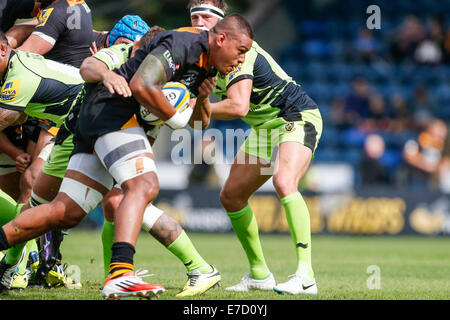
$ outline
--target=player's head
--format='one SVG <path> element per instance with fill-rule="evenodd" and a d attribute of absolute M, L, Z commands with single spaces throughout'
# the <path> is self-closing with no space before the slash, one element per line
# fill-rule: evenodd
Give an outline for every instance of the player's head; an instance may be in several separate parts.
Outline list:
<path fill-rule="evenodd" d="M 162 32 L 166 31 L 167 30 L 159 26 L 152 26 L 149 31 L 137 41 L 135 43 L 132 50 L 131 57 L 133 57 L 137 49 L 145 48 L 156 35 Z"/>
<path fill-rule="evenodd" d="M 244 62 L 246 52 L 250 50 L 251 48 L 254 36 L 252 28 L 246 19 L 238 14 L 231 14 L 219 22 L 217 24 L 209 33 L 210 45 L 209 64 L 213 66 L 223 75 L 230 73 L 235 67 Z"/>
<path fill-rule="evenodd" d="M 143 19 L 136 15 L 126 15 L 120 20 L 119 20 L 110 32 L 108 38 L 108 46 L 124 43 L 130 43 L 134 42 L 143 36 L 150 28 L 146 22 Z"/>
<path fill-rule="evenodd" d="M 213 28 L 218 22 L 224 18 L 227 12 L 227 4 L 222 0 L 191 0 L 188 5 L 188 9 L 190 13 L 191 21 L 191 26 L 199 28 L 205 30 L 209 30 Z"/>
<path fill-rule="evenodd" d="M 3 75 L 8 65 L 9 58 L 11 51 L 7 38 L 4 32 L 0 31 L 0 75 Z"/>

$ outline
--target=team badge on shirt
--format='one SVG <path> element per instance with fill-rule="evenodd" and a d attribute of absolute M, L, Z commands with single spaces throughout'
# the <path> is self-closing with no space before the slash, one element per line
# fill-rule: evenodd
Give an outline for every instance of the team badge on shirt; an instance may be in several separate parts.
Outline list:
<path fill-rule="evenodd" d="M 229 77 L 228 75 L 230 81 L 231 80 L 242 70 L 242 65 L 238 65 L 240 66 L 235 67 L 231 73 L 230 71 Z"/>
<path fill-rule="evenodd" d="M 286 132 L 291 132 L 295 131 L 295 124 L 293 123 L 289 123 L 285 125 L 285 128 Z"/>
<path fill-rule="evenodd" d="M 43 10 L 38 17 L 38 21 L 39 21 L 36 27 L 42 27 L 45 25 L 51 14 L 54 9 L 55 8 L 49 8 L 44 10 Z"/>
<path fill-rule="evenodd" d="M 20 80 L 16 80 L 14 81 L 9 81 L 5 83 L 0 94 L 0 100 L 6 102 L 13 102 L 16 100 L 20 86 L 21 81 Z"/>

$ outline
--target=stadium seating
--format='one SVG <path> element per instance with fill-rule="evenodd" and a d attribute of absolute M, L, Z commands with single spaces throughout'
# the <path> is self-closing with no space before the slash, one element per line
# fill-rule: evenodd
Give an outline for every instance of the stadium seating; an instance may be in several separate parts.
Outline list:
<path fill-rule="evenodd" d="M 384 98 L 389 112 L 393 111 L 389 99 L 394 95 L 399 95 L 407 101 L 408 109 L 413 114 L 416 87 L 425 87 L 435 107 L 430 111 L 434 117 L 450 121 L 450 65 L 441 64 L 436 66 L 418 65 L 410 61 L 395 62 L 389 59 L 389 42 L 394 32 L 408 14 L 415 14 L 425 27 L 429 18 L 436 14 L 450 10 L 450 1 L 435 1 L 421 0 L 417 1 L 399 0 L 394 2 L 385 0 L 377 1 L 367 0 L 357 1 L 347 0 L 323 2 L 318 6 L 318 2 L 308 1 L 287 0 L 283 2 L 297 28 L 296 40 L 286 45 L 280 54 L 279 61 L 282 66 L 308 93 L 319 104 L 324 120 L 324 132 L 315 158 L 315 162 L 346 162 L 356 166 L 361 155 L 363 142 L 367 133 L 361 132 L 353 128 L 342 130 L 334 124 L 330 115 L 333 99 L 345 97 L 351 89 L 351 81 L 356 77 L 364 77 L 373 89 Z M 362 60 L 355 52 L 356 40 L 360 29 L 365 27 L 367 17 L 366 8 L 374 3 L 381 8 L 382 20 L 381 29 L 372 31 L 376 58 L 369 62 Z M 401 151 L 406 140 L 418 134 L 417 130 L 407 130 L 403 132 L 379 132 L 385 140 L 387 149 L 382 161 L 391 169 L 395 170 L 402 162 Z M 448 30 L 450 19 L 446 19 L 444 29 Z"/>

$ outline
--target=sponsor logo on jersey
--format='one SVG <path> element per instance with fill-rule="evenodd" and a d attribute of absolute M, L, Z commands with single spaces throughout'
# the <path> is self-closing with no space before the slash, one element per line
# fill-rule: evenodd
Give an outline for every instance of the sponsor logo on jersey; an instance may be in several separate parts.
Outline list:
<path fill-rule="evenodd" d="M 108 49 L 103 49 L 98 53 L 100 54 L 102 53 L 106 55 L 106 57 L 108 57 L 112 65 L 112 66 L 116 66 L 116 65 L 120 64 L 119 58 L 117 56 L 114 52 Z"/>
<path fill-rule="evenodd" d="M 242 65 L 238 65 L 240 66 L 235 67 L 232 72 L 230 72 L 229 76 L 229 80 L 232 80 L 242 69 Z"/>
<path fill-rule="evenodd" d="M 46 23 L 52 13 L 52 11 L 55 9 L 53 8 L 50 8 L 43 10 L 38 17 L 38 21 L 39 21 L 36 27 L 43 27 Z"/>
<path fill-rule="evenodd" d="M 16 100 L 20 86 L 21 81 L 20 80 L 16 80 L 14 81 L 10 81 L 5 83 L 0 94 L 0 100 L 4 101 L 5 102 L 13 102 Z"/>
<path fill-rule="evenodd" d="M 173 72 L 177 71 L 174 63 L 173 58 L 169 50 L 168 50 L 164 52 L 163 55 L 167 62 L 169 67 L 171 68 Z"/>

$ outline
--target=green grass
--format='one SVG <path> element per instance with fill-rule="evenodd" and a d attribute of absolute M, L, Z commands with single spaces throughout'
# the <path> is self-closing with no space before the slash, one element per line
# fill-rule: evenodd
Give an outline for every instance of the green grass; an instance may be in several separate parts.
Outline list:
<path fill-rule="evenodd" d="M 317 296 L 299 296 L 279 295 L 273 292 L 230 293 L 225 291 L 224 287 L 236 284 L 248 270 L 247 261 L 234 234 L 203 234 L 195 233 L 189 235 L 199 251 L 207 261 L 218 268 L 222 276 L 222 288 L 214 288 L 202 296 L 189 298 L 189 300 L 289 300 L 295 299 L 312 300 L 320 299 L 335 300 L 373 300 L 377 299 L 390 300 L 404 299 L 409 300 L 450 299 L 450 238 L 400 237 L 312 236 L 313 262 L 319 292 Z M 6 292 L 0 295 L 0 299 L 25 300 L 101 300 L 101 288 L 103 284 L 103 264 L 100 231 L 85 231 L 74 229 L 65 239 L 62 245 L 63 261 L 80 267 L 83 288 L 78 290 L 61 289 L 27 289 L 21 292 L 15 290 Z M 160 300 L 176 300 L 175 295 L 186 281 L 185 268 L 181 263 L 149 235 L 141 233 L 137 246 L 135 264 L 137 268 L 145 268 L 155 275 L 144 280 L 165 285 L 167 291 L 161 295 Z M 262 235 L 261 239 L 267 262 L 277 281 L 284 282 L 295 270 L 295 255 L 291 238 L 286 235 Z M 368 289 L 366 283 L 371 274 L 367 274 L 367 268 L 372 265 L 379 266 L 381 273 L 381 286 L 379 290 Z"/>

